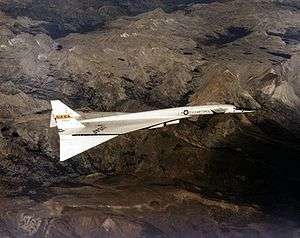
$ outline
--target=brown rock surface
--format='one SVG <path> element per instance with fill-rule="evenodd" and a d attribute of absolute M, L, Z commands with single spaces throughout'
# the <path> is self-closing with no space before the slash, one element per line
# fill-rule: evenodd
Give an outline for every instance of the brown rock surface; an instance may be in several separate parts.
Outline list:
<path fill-rule="evenodd" d="M 53 13 L 44 12 L 40 9 L 51 9 L 41 0 L 35 7 L 36 13 L 28 13 L 33 1 L 1 1 L 0 28 L 0 137 L 1 208 L 0 233 L 2 237 L 100 237 L 184 237 L 297 237 L 299 233 L 299 129 L 300 90 L 299 63 L 299 29 L 300 15 L 297 1 L 254 1 L 236 0 L 191 5 L 169 13 L 159 9 L 131 17 L 105 20 L 106 24 L 100 29 L 82 34 L 77 33 L 54 39 L 47 35 L 43 24 L 53 18 Z M 49 128 L 50 99 L 60 99 L 78 111 L 132 111 L 179 106 L 229 102 L 258 109 L 254 114 L 205 116 L 194 120 L 187 120 L 178 125 L 151 131 L 140 131 L 114 139 L 64 163 L 58 162 L 58 139 L 56 131 Z M 71 32 L 83 32 L 77 26 L 84 16 L 96 8 L 83 11 L 78 1 L 69 1 L 70 9 L 52 9 L 62 16 L 55 24 L 65 28 L 66 19 L 73 9 L 82 13 L 71 17 L 74 30 L 64 29 L 58 36 Z M 148 1 L 152 5 L 135 7 L 128 12 L 111 14 L 111 3 L 99 11 L 115 18 L 125 14 L 136 14 L 161 5 L 162 1 Z M 9 9 L 18 9 L 16 18 Z"/>

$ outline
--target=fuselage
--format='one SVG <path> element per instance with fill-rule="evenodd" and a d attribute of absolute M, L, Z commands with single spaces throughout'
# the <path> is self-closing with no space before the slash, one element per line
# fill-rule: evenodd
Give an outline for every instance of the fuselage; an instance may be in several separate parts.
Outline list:
<path fill-rule="evenodd" d="M 112 121 L 124 120 L 147 119 L 175 117 L 182 118 L 188 118 L 194 116 L 210 114 L 221 113 L 240 113 L 240 110 L 237 110 L 235 106 L 226 104 L 222 105 L 217 105 L 192 106 L 173 108 L 167 109 L 163 109 L 148 111 L 133 113 L 129 113 L 127 114 L 96 118 L 81 120 L 80 123 L 91 123 L 95 122 L 95 123 L 99 122 Z"/>

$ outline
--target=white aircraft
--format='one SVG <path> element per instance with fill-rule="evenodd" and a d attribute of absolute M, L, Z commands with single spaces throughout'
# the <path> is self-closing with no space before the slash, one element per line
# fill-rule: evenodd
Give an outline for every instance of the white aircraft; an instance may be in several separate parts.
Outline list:
<path fill-rule="evenodd" d="M 58 129 L 60 140 L 60 161 L 64 161 L 89 149 L 120 135 L 142 129 L 151 129 L 160 128 L 169 125 L 178 124 L 181 119 L 202 115 L 225 113 L 241 113 L 252 112 L 254 110 L 237 107 L 233 105 L 216 105 L 190 106 L 166 109 L 157 110 L 133 113 L 112 113 L 102 114 L 100 113 L 95 117 L 87 119 L 80 119 L 82 116 L 58 100 L 51 101 L 52 111 L 50 125 L 50 127 L 57 127 Z"/>

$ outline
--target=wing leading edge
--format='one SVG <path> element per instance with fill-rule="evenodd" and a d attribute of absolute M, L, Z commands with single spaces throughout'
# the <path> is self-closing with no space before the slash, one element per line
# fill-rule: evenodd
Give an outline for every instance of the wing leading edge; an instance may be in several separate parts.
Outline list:
<path fill-rule="evenodd" d="M 60 142 L 60 160 L 63 161 L 103 143 L 118 136 L 119 135 L 124 134 L 138 130 L 149 128 L 157 128 L 161 125 L 168 123 L 173 124 L 178 122 L 177 118 L 171 118 L 167 119 L 162 119 L 140 120 L 132 120 L 134 121 L 126 120 L 115 121 L 113 122 L 107 121 L 102 123 L 98 123 L 95 125 L 91 124 L 87 124 L 80 122 L 84 127 L 73 130 L 69 129 L 59 132 Z"/>

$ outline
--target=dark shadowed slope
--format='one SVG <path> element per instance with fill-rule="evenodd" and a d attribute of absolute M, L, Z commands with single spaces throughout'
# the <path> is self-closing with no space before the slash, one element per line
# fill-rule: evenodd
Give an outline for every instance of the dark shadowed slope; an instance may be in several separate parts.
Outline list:
<path fill-rule="evenodd" d="M 129 237 L 297 237 L 299 230 L 299 108 L 300 83 L 299 76 L 299 43 L 297 39 L 300 15 L 291 5 L 280 4 L 276 1 L 255 1 L 237 0 L 194 5 L 169 13 L 159 9 L 132 17 L 121 18 L 108 22 L 102 30 L 78 34 L 73 34 L 54 40 L 40 29 L 41 20 L 22 16 L 15 18 L 8 14 L 1 13 L 0 35 L 0 158 L 1 188 L 0 236 L 15 237 L 42 237 L 47 234 L 51 237 L 120 237 L 122 233 Z M 94 111 L 133 111 L 217 102 L 227 102 L 258 109 L 256 113 L 244 115 L 219 115 L 184 121 L 179 125 L 152 131 L 141 131 L 120 137 L 63 163 L 58 163 L 58 139 L 56 131 L 49 129 L 50 99 L 60 99 L 74 109 L 87 113 Z M 65 9 L 67 16 L 78 3 L 70 0 L 70 7 Z M 71 25 L 81 20 L 81 15 L 75 15 L 70 19 Z M 54 7 L 53 11 L 62 11 Z"/>

